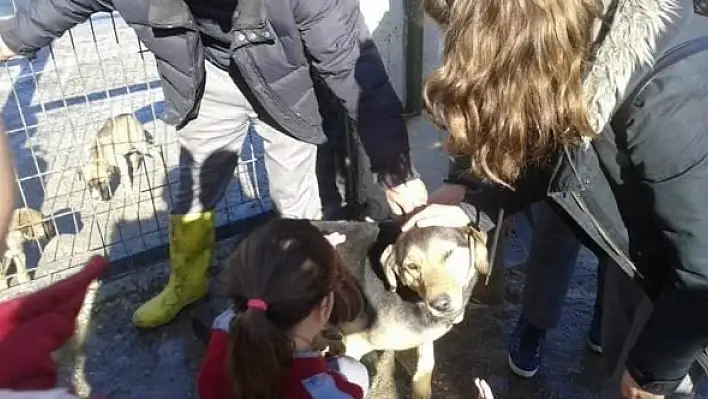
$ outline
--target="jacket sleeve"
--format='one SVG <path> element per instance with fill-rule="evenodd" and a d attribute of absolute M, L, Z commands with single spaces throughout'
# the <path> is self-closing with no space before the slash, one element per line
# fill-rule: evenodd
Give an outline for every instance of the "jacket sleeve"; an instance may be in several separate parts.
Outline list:
<path fill-rule="evenodd" d="M 19 8 L 10 29 L 3 32 L 0 36 L 2 40 L 15 54 L 31 58 L 35 56 L 37 51 L 50 44 L 54 40 L 76 25 L 85 21 L 94 13 L 113 10 L 113 6 L 111 0 L 28 0 L 28 3 Z"/>
<path fill-rule="evenodd" d="M 662 240 L 667 244 L 669 262 L 665 265 L 651 265 L 665 273 L 651 316 L 630 352 L 626 364 L 628 371 L 639 384 L 659 393 L 670 393 L 676 388 L 698 355 L 708 344 L 708 256 L 708 205 L 708 129 L 704 123 L 708 100 L 704 83 L 696 82 L 689 76 L 679 76 L 673 82 L 667 81 L 649 86 L 647 90 L 662 90 L 653 97 L 647 94 L 642 107 L 635 110 L 631 127 L 627 128 L 628 154 L 640 181 L 642 195 L 651 200 L 652 222 L 659 226 Z"/>
<path fill-rule="evenodd" d="M 364 148 L 371 161 L 372 171 L 376 173 L 381 184 L 388 187 L 397 185 L 418 176 L 411 167 L 408 136 L 403 116 L 403 108 L 390 82 L 379 53 L 366 26 L 357 1 L 349 0 L 295 0 L 294 13 L 307 52 L 314 67 L 334 94 L 344 105 L 350 117 L 355 121 Z"/>
<path fill-rule="evenodd" d="M 519 180 L 513 191 L 500 185 L 485 183 L 469 174 L 469 161 L 458 157 L 450 160 L 448 177 L 443 181 L 447 184 L 455 184 L 465 186 L 466 190 L 465 197 L 460 205 L 472 222 L 472 226 L 482 231 L 489 232 L 496 226 L 501 211 L 505 212 L 501 217 L 506 218 L 540 200 L 544 197 L 543 192 L 534 188 L 547 187 L 547 184 L 538 184 L 539 180 L 544 178 L 541 173 L 533 170 L 528 171 Z"/>

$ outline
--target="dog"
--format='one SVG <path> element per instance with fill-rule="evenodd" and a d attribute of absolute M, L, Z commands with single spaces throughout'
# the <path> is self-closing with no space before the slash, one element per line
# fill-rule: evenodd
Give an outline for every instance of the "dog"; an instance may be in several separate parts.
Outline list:
<path fill-rule="evenodd" d="M 27 267 L 26 257 L 24 249 L 24 243 L 30 241 L 37 241 L 43 243 L 56 236 L 56 231 L 51 221 L 46 219 L 44 215 L 40 212 L 30 208 L 25 207 L 14 210 L 10 223 L 7 236 L 5 242 L 5 250 L 2 256 L 2 262 L 0 265 L 0 288 L 8 288 L 7 274 L 11 266 L 14 265 L 16 272 L 15 279 L 20 284 L 28 282 L 31 280 Z"/>
<path fill-rule="evenodd" d="M 347 239 L 336 247 L 360 290 L 365 303 L 365 310 L 352 322 L 330 327 L 322 334 L 322 338 L 332 340 L 331 336 L 340 337 L 344 354 L 359 359 L 370 352 L 380 350 L 398 352 L 413 349 L 417 351 L 417 363 L 412 365 L 400 356 L 396 357 L 412 376 L 412 392 L 415 399 L 431 398 L 432 373 L 435 365 L 434 342 L 462 321 L 474 285 L 489 269 L 485 234 L 469 228 L 429 227 L 417 228 L 401 233 L 398 225 L 392 222 L 373 223 L 359 222 L 312 222 L 325 234 L 342 233 Z"/>
<path fill-rule="evenodd" d="M 118 177 L 129 177 L 131 188 L 134 184 L 134 173 L 144 161 L 144 156 L 150 156 L 150 150 L 154 143 L 153 137 L 146 131 L 141 123 L 131 114 L 122 114 L 106 121 L 95 137 L 95 141 L 90 149 L 87 163 L 78 170 L 78 174 L 85 182 L 92 198 L 97 201 L 110 201 L 117 185 L 116 181 Z"/>

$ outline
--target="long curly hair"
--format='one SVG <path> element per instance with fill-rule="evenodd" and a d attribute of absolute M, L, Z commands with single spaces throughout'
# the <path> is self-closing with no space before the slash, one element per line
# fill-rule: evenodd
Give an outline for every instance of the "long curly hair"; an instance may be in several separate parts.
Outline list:
<path fill-rule="evenodd" d="M 579 142 L 583 136 L 594 135 L 588 120 L 582 90 L 582 76 L 590 57 L 595 23 L 600 21 L 603 11 L 601 0 L 423 0 L 426 13 L 440 25 L 444 46 L 442 64 L 425 80 L 424 103 L 427 114 L 438 127 L 449 132 L 447 148 L 451 155 L 469 157 L 472 175 L 484 181 L 498 183 L 511 187 L 528 165 L 545 162 L 550 154 L 563 143 Z"/>

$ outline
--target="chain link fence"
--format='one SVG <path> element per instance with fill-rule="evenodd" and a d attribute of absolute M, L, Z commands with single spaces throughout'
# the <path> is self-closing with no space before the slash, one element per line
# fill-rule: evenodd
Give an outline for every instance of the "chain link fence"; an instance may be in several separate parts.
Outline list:
<path fill-rule="evenodd" d="M 138 267 L 166 254 L 168 239 L 168 213 L 173 193 L 176 189 L 179 150 L 174 129 L 159 120 L 163 110 L 163 97 L 153 55 L 144 48 L 118 14 L 102 13 L 68 32 L 32 60 L 17 58 L 0 65 L 0 98 L 4 99 L 2 113 L 6 134 L 14 153 L 17 193 L 16 208 L 29 208 L 35 211 L 23 211 L 16 225 L 15 243 L 7 242 L 13 249 L 5 253 L 0 278 L 0 289 L 28 281 L 22 270 L 26 267 L 30 280 L 47 276 L 51 279 L 62 271 L 83 264 L 93 253 L 106 255 L 115 263 Z M 87 163 L 89 151 L 101 126 L 111 118 L 124 113 L 133 114 L 156 141 L 143 164 L 134 171 L 135 180 L 132 187 L 122 175 L 111 200 L 104 202 L 93 199 L 78 171 Z M 270 210 L 261 145 L 257 137 L 250 137 L 245 143 L 235 178 L 217 209 L 217 225 L 222 230 Z"/>

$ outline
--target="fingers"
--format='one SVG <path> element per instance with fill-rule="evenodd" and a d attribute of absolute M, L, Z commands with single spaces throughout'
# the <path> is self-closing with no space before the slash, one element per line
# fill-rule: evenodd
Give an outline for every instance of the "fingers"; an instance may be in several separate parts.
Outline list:
<path fill-rule="evenodd" d="M 414 227 L 422 227 L 421 222 L 424 225 L 425 220 L 428 219 L 429 208 L 426 208 L 415 214 L 410 217 L 402 227 L 402 231 L 407 231 Z"/>
<path fill-rule="evenodd" d="M 427 190 L 424 183 L 419 179 L 417 179 L 400 185 L 396 187 L 386 190 L 386 198 L 393 213 L 396 215 L 408 214 L 413 212 L 418 208 L 427 204 L 428 200 Z"/>
<path fill-rule="evenodd" d="M 489 386 L 486 381 L 478 378 L 475 379 L 475 384 L 478 390 L 478 398 L 483 399 L 493 399 L 493 394 L 490 387 Z"/>

